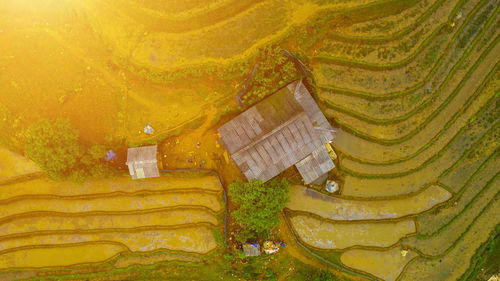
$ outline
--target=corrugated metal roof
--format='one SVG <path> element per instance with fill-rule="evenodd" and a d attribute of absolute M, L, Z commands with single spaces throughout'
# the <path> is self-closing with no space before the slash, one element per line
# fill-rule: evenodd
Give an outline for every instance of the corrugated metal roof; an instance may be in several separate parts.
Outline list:
<path fill-rule="evenodd" d="M 306 111 L 308 116 L 313 124 L 314 127 L 321 128 L 317 132 L 321 139 L 322 143 L 327 143 L 333 139 L 332 127 L 307 89 L 304 85 L 301 80 L 292 83 L 287 86 L 290 90 L 294 92 L 294 97 L 298 102 Z"/>
<path fill-rule="evenodd" d="M 159 177 L 159 170 L 157 164 L 157 160 L 156 156 L 157 150 L 157 146 L 155 145 L 153 146 L 148 146 L 132 148 L 129 148 L 127 152 L 127 160 L 126 164 L 129 166 L 129 170 L 130 174 L 133 179 L 144 178 Z"/>
<path fill-rule="evenodd" d="M 332 128 L 303 84 L 299 81 L 292 83 L 250 108 L 219 128 L 220 141 L 225 147 L 240 170 L 249 179 L 259 179 L 266 181 L 277 175 L 287 168 L 303 161 L 300 165 L 303 169 L 306 179 L 312 178 L 316 174 L 326 169 L 330 170 L 334 167 L 332 161 L 328 162 L 324 159 L 324 155 L 329 156 L 323 144 L 329 141 L 333 138 L 331 131 Z M 317 152 L 313 157 L 312 152 L 323 149 L 325 153 Z M 304 167 L 308 165 L 318 165 L 318 167 Z"/>
<path fill-rule="evenodd" d="M 314 136 L 314 130 L 310 121 L 305 113 L 302 113 L 285 124 L 280 129 L 275 131 L 256 142 L 242 149 L 231 155 L 232 159 L 238 166 L 247 179 L 259 179 L 266 181 L 270 179 L 307 156 L 317 147 L 321 145 L 319 138 Z"/>
<path fill-rule="evenodd" d="M 299 172 L 303 178 L 305 183 L 308 184 L 312 182 L 329 171 L 336 167 L 335 166 L 328 153 L 324 146 L 320 146 L 308 156 L 299 162 L 295 164 Z"/>
<path fill-rule="evenodd" d="M 155 145 L 151 146 L 145 146 L 141 147 L 129 148 L 127 152 L 127 164 L 130 163 L 149 163 L 156 162 L 157 147 L 158 146 Z"/>
<path fill-rule="evenodd" d="M 234 153 L 244 147 L 261 138 L 284 123 L 295 115 L 300 114 L 303 110 L 294 98 L 292 93 L 286 88 L 282 88 L 281 90 L 265 99 L 236 117 L 219 128 L 218 131 L 221 136 L 221 141 L 224 145 L 230 154 Z"/>
<path fill-rule="evenodd" d="M 128 164 L 129 168 L 129 170 L 132 169 L 133 173 L 133 175 L 131 172 L 131 175 L 132 179 L 145 178 L 158 177 L 160 176 L 158 167 L 156 162 L 154 163 L 130 164 Z"/>
<path fill-rule="evenodd" d="M 245 256 L 259 256 L 260 254 L 260 245 L 257 243 L 253 244 L 249 244 L 245 243 L 247 244 L 243 244 L 243 249 Z"/>

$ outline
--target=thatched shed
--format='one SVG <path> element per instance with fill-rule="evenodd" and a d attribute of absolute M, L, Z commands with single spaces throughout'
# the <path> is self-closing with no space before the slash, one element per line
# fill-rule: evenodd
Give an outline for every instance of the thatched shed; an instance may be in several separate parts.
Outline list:
<path fill-rule="evenodd" d="M 269 180 L 291 166 L 295 165 L 307 184 L 323 178 L 329 171 L 335 167 L 324 144 L 333 139 L 333 129 L 306 88 L 301 81 L 296 81 L 281 89 L 250 108 L 219 128 L 218 131 L 221 136 L 220 141 L 229 153 L 232 159 L 248 180 L 253 179 Z"/>
<path fill-rule="evenodd" d="M 127 154 L 127 161 L 126 163 L 129 169 L 129 172 L 133 180 L 134 179 L 148 178 L 155 177 L 159 177 L 159 171 L 157 163 L 157 146 L 155 145 L 153 146 L 146 146 L 133 148 L 129 148 Z"/>

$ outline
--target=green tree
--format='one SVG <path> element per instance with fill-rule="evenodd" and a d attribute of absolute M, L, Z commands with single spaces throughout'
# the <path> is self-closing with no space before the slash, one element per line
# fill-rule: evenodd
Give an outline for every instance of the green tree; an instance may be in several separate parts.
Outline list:
<path fill-rule="evenodd" d="M 39 164 L 42 169 L 47 172 L 50 177 L 55 178 L 60 178 L 68 175 L 77 162 L 79 154 L 78 133 L 71 125 L 67 119 L 58 119 L 56 120 L 42 119 L 30 127 L 27 132 L 27 137 L 25 145 L 25 154 L 34 161 Z"/>
<path fill-rule="evenodd" d="M 103 145 L 97 144 L 93 144 L 89 149 L 89 153 L 94 160 L 103 160 L 106 154 L 106 149 Z"/>
<path fill-rule="evenodd" d="M 62 180 L 68 180 L 80 183 L 91 177 L 96 178 L 105 178 L 114 175 L 114 169 L 105 162 L 104 158 L 106 150 L 104 146 L 97 144 L 92 145 L 79 142 L 78 132 L 71 125 L 67 119 L 60 119 L 54 120 L 42 119 L 30 127 L 27 132 L 27 137 L 25 145 L 25 155 L 30 158 L 40 165 L 43 170 L 53 179 Z"/>
<path fill-rule="evenodd" d="M 270 229 L 280 224 L 278 215 L 289 201 L 288 195 L 290 188 L 289 184 L 286 179 L 278 180 L 276 178 L 264 184 L 261 180 L 251 180 L 246 183 L 240 180 L 233 183 L 229 186 L 229 195 L 234 203 L 238 204 L 238 208 L 232 212 L 232 216 L 240 226 L 243 229 L 238 233 L 237 238 L 240 242 L 244 242 L 249 239 L 264 237 Z"/>

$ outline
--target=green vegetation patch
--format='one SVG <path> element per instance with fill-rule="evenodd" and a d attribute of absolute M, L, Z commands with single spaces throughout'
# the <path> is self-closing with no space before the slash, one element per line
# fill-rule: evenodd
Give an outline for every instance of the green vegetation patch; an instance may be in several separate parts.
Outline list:
<path fill-rule="evenodd" d="M 231 215 L 235 220 L 241 229 L 237 235 L 237 240 L 243 243 L 250 239 L 266 238 L 270 229 L 279 225 L 280 221 L 279 214 L 289 201 L 288 195 L 290 188 L 289 183 L 284 179 L 279 180 L 275 178 L 265 183 L 260 180 L 251 180 L 246 183 L 240 180 L 233 183 L 229 186 L 229 195 L 232 201 L 238 205 L 237 210 L 232 211 Z"/>
<path fill-rule="evenodd" d="M 61 180 L 71 180 L 77 182 L 83 182 L 87 177 L 104 178 L 110 176 L 116 173 L 108 164 L 104 162 L 105 152 L 105 147 L 97 144 L 92 145 L 86 143 L 80 142 L 78 132 L 70 123 L 67 119 L 58 119 L 54 120 L 42 119 L 30 127 L 27 132 L 25 148 L 26 156 L 36 162 L 52 179 Z"/>
<path fill-rule="evenodd" d="M 484 243 L 481 247 L 477 249 L 476 253 L 472 259 L 472 264 L 468 271 L 459 279 L 465 281 L 472 281 L 474 280 L 487 281 L 493 274 L 498 273 L 498 261 L 500 261 L 500 225 L 498 225 L 496 229 L 491 236 L 489 240 Z"/>

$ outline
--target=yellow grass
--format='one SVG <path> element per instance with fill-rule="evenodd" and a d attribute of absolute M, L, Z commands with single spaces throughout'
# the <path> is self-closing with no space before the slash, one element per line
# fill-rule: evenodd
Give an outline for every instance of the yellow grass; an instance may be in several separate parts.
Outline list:
<path fill-rule="evenodd" d="M 106 136 L 121 137 L 126 136 L 129 140 L 137 136 L 147 122 L 151 122 L 157 133 L 174 128 L 195 117 L 201 115 L 206 104 L 215 102 L 222 96 L 214 93 L 226 93 L 234 91 L 234 82 L 195 81 L 191 80 L 165 84 L 150 83 L 134 74 L 118 68 L 111 61 L 113 55 L 97 34 L 91 32 L 86 16 L 76 5 L 76 1 L 39 0 L 34 2 L 29 0 L 7 0 L 1 2 L 0 9 L 1 16 L 0 48 L 4 51 L 0 57 L 2 74 L 0 81 L 0 101 L 16 116 L 21 116 L 28 125 L 42 117 L 54 118 L 63 116 L 69 118 L 85 140 L 103 142 Z M 82 12 L 82 17 L 75 16 L 75 12 Z M 144 133 L 138 135 L 144 137 Z"/>
<path fill-rule="evenodd" d="M 141 181 L 134 181 L 126 177 L 109 180 L 96 180 L 79 185 L 42 179 L 4 186 L 0 193 L 0 253 L 0 268 L 11 267 L 36 267 L 61 266 L 82 263 L 103 261 L 122 251 L 144 252 L 162 249 L 167 250 L 191 252 L 205 254 L 216 248 L 217 244 L 209 225 L 219 225 L 219 219 L 206 208 L 219 213 L 222 209 L 220 198 L 222 188 L 217 177 L 208 175 L 192 176 L 185 174 L 177 174 Z M 99 242 L 111 243 L 116 250 L 111 251 L 106 248 L 101 251 L 99 247 L 93 247 Z M 68 248 L 62 245 L 72 243 L 90 243 L 93 245 Z M 68 255 L 81 256 L 68 259 L 50 258 L 55 255 L 63 257 Z M 24 263 L 19 261 L 25 256 L 31 256 Z M 56 248 L 45 249 L 47 245 L 52 245 Z M 44 247 L 44 249 L 26 249 Z M 204 224 L 195 226 L 196 222 Z"/>
<path fill-rule="evenodd" d="M 0 211 L 0 218 L 27 212 L 44 211 L 49 211 L 73 213 L 99 211 L 111 212 L 136 210 L 189 205 L 205 206 L 216 212 L 221 211 L 221 205 L 218 199 L 218 195 L 206 194 L 195 192 L 183 192 L 179 193 L 151 194 L 148 195 L 132 196 L 129 195 L 114 197 L 98 197 L 82 199 L 68 200 L 64 200 L 56 198 L 30 199 L 13 201 L 2 204 Z"/>
<path fill-rule="evenodd" d="M 63 230 L 82 229 L 86 230 L 91 229 L 116 228 L 131 228 L 149 225 L 166 226 L 170 226 L 202 222 L 217 225 L 218 221 L 216 217 L 205 210 L 201 209 L 179 209 L 177 210 L 164 210 L 141 212 L 121 212 L 109 214 L 100 213 L 91 215 L 85 214 L 76 214 L 76 216 L 63 216 L 66 214 L 45 214 L 41 216 L 35 216 L 21 217 L 9 222 L 0 223 L 0 236 L 9 235 L 34 231 L 54 231 Z"/>
<path fill-rule="evenodd" d="M 330 41 L 330 45 L 322 52 L 336 57 L 340 57 L 374 63 L 392 63 L 400 61 L 407 58 L 411 53 L 412 55 L 427 37 L 434 31 L 447 21 L 451 12 L 456 5 L 458 0 L 447 1 L 438 7 L 431 17 L 409 33 L 400 39 L 384 43 L 382 48 L 368 44 L 350 43 Z M 473 5 L 462 7 L 462 13 L 465 15 L 469 14 L 473 7 Z M 358 37 L 363 34 L 356 32 L 349 31 L 346 35 Z M 376 37 L 376 32 L 371 31 L 368 36 L 363 36 L 360 38 L 371 38 Z M 371 26 L 375 26 L 374 21 L 367 21 Z M 389 35 L 389 32 L 385 31 L 382 36 L 384 37 Z M 386 57 L 382 56 L 381 53 L 390 54 Z M 406 23 L 413 23 L 412 21 L 408 21 L 404 19 Z M 343 30 L 339 32 L 346 34 Z M 396 15 L 400 17 L 402 13 Z M 370 50 L 363 52 L 360 50 Z"/>
<path fill-rule="evenodd" d="M 115 231 L 111 230 L 68 233 L 69 234 L 57 234 L 35 235 L 4 240 L 0 240 L 0 250 L 10 249 L 24 246 L 52 244 L 57 245 L 67 243 L 74 243 L 104 241 L 111 241 L 120 243 L 126 246 L 133 252 L 140 252 L 151 251 L 160 249 L 201 253 L 206 253 L 218 247 L 210 229 L 201 225 L 200 227 L 190 227 L 174 229 L 126 230 Z"/>
<path fill-rule="evenodd" d="M 497 198 L 492 204 L 474 223 L 464 236 L 460 240 L 456 241 L 454 246 L 446 254 L 434 259 L 426 259 L 420 258 L 408 266 L 408 269 L 400 280 L 458 280 L 465 272 L 469 267 L 471 263 L 471 258 L 475 255 L 476 251 L 490 236 L 498 223 L 498 215 L 500 212 L 500 200 Z"/>
<path fill-rule="evenodd" d="M 1 16 L 0 23 L 3 27 L 0 36 L 1 47 L 4 52 L 1 58 L 2 64 L 1 90 L 0 101 L 9 108 L 12 113 L 23 118 L 29 124 L 36 121 L 41 117 L 60 117 L 62 112 L 67 112 L 64 116 L 70 119 L 74 125 L 80 129 L 80 135 L 87 140 L 96 140 L 103 141 L 105 134 L 114 134 L 120 127 L 117 118 L 117 111 L 120 105 L 118 99 L 123 93 L 92 64 L 95 53 L 97 41 L 90 33 L 76 32 L 82 36 L 77 40 L 66 39 L 72 43 L 71 47 L 78 46 L 78 41 L 85 41 L 86 55 L 83 60 L 68 46 L 62 45 L 59 41 L 54 39 L 51 30 L 63 31 L 67 26 L 69 12 L 67 3 L 52 1 L 2 1 L 6 6 L 11 5 L 15 7 L 0 7 Z M 105 50 L 101 47 L 99 55 L 104 56 Z M 105 60 L 95 64 L 106 65 Z M 78 30 L 77 25 L 73 25 L 74 30 Z"/>
<path fill-rule="evenodd" d="M 440 125 L 439 130 L 442 130 L 443 125 L 455 114 L 459 112 L 470 96 L 474 94 L 474 90 L 480 86 L 488 75 L 490 70 L 494 67 L 496 62 L 495 58 L 500 51 L 500 47 L 498 44 L 479 65 L 478 69 L 474 72 L 451 102 L 440 110 L 441 107 L 453 92 L 463 77 L 462 72 L 455 76 L 440 93 L 432 103 L 415 113 L 409 118 L 403 121 L 388 125 L 386 124 L 371 124 L 341 112 L 330 111 L 332 117 L 359 130 L 363 133 L 381 140 L 389 140 L 401 138 L 418 129 L 418 127 L 425 123 L 434 112 L 439 112 L 438 120 L 432 120 L 431 124 Z M 404 169 L 400 168 L 394 168 L 385 166 L 385 171 L 391 171 L 396 172 Z M 483 99 L 485 104 L 489 95 L 485 92 Z M 470 61 L 477 58 L 473 55 L 468 55 Z M 403 69 L 398 69 L 396 72 L 404 73 Z M 426 128 L 430 133 L 432 127 Z M 424 70 L 422 75 L 428 75 Z M 483 105 L 479 102 L 479 106 Z M 394 147 L 389 148 L 394 150 Z"/>
<path fill-rule="evenodd" d="M 365 37 L 380 36 L 386 36 L 403 30 L 412 24 L 438 0 L 421 2 L 420 2 L 410 8 L 406 9 L 398 14 L 361 22 L 339 28 L 340 33 L 351 36 L 361 36 Z"/>
<path fill-rule="evenodd" d="M 462 127 L 467 126 L 473 116 L 480 110 L 482 106 L 487 106 L 488 100 L 493 97 L 493 93 L 484 93 L 474 98 L 474 102 L 452 124 L 449 129 L 428 148 L 419 153 L 414 157 L 408 160 L 402 162 L 391 164 L 381 165 L 361 163 L 348 158 L 343 159 L 342 163 L 345 168 L 364 174 L 386 174 L 404 172 L 409 170 L 418 168 L 440 151 L 444 149 Z M 409 140 L 391 147 L 393 150 L 397 150 L 401 152 L 405 151 L 405 155 L 414 155 L 415 150 L 420 149 L 423 143 L 418 133 L 417 135 Z M 427 126 L 426 136 L 436 135 L 443 129 L 443 125 L 447 122 L 451 114 L 439 114 L 436 119 Z M 385 148 L 389 151 L 389 146 Z"/>
<path fill-rule="evenodd" d="M 389 200 L 351 200 L 326 196 L 315 191 L 301 186 L 295 185 L 291 187 L 290 198 L 290 202 L 286 207 L 292 210 L 310 212 L 325 218 L 335 220 L 355 220 L 378 219 L 398 218 L 422 212 L 427 210 L 438 204 L 447 200 L 452 196 L 449 192 L 439 186 L 433 185 L 419 193 L 405 198 Z"/>
<path fill-rule="evenodd" d="M 362 159 L 370 162 L 381 163 L 403 158 L 414 154 L 431 138 L 439 133 L 450 119 L 456 109 L 453 107 L 445 107 L 443 111 L 435 116 L 426 126 L 411 138 L 401 143 L 392 145 L 385 145 L 366 140 L 348 133 L 340 129 L 338 130 L 334 144 L 339 149 L 359 159 Z M 439 138 L 437 142 L 433 144 L 442 147 L 463 127 L 468 123 L 470 119 L 477 111 L 490 97 L 496 93 L 495 83 L 494 80 L 487 84 L 481 93 L 459 118 L 453 122 L 444 135 Z M 467 81 L 462 89 L 459 93 L 460 95 L 473 93 L 478 84 L 492 68 L 492 63 L 496 62 L 495 55 L 500 51 L 500 47 L 497 43 L 494 50 L 490 51 L 473 75 Z M 366 108 L 370 107 L 370 102 L 363 101 L 361 105 L 347 106 L 359 112 L 379 118 L 385 119 L 394 117 L 394 111 L 383 111 L 381 107 L 376 110 L 384 113 L 377 116 L 374 110 L 369 112 Z M 458 83 L 465 71 L 459 71 L 456 75 L 457 79 L 451 79 L 450 83 L 442 90 L 446 96 L 451 88 Z M 346 106 L 353 100 L 348 97 L 346 98 L 340 95 L 336 95 L 329 98 L 337 104 Z M 356 170 L 358 165 L 363 171 L 367 165 L 353 163 L 348 161 L 344 163 L 349 169 Z M 484 47 L 482 48 L 476 48 L 469 54 L 468 59 L 475 58 Z M 398 107 L 398 102 L 395 102 L 388 107 Z M 406 104 L 402 99 L 399 104 Z M 436 148 L 432 148 L 425 151 L 431 151 Z M 473 65 L 471 60 L 468 66 Z M 363 129 L 360 127 L 353 126 L 358 129 Z M 415 107 L 408 107 L 409 110 Z M 492 41 L 488 38 L 488 43 Z M 371 106 L 371 110 L 375 107 Z M 410 166 L 414 166 L 413 162 Z M 449 71 L 443 74 L 448 74 Z"/>
<path fill-rule="evenodd" d="M 68 182 L 58 182 L 45 179 L 39 179 L 27 182 L 12 184 L 2 187 L 0 194 L 0 200 L 31 194 L 48 194 L 64 196 L 93 194 L 100 193 L 124 192 L 130 193 L 142 190 L 149 190 L 153 191 L 179 189 L 199 189 L 211 191 L 221 191 L 222 188 L 216 176 L 185 177 L 167 176 L 136 181 L 130 179 L 130 177 L 113 178 L 113 180 L 94 180 L 79 184 Z"/>
<path fill-rule="evenodd" d="M 183 254 L 167 253 L 161 252 L 163 253 L 158 253 L 146 255 L 124 255 L 119 257 L 112 265 L 116 268 L 126 268 L 133 265 L 149 265 L 156 264 L 160 262 L 171 261 L 194 262 L 202 262 L 201 257 L 182 255 Z"/>
<path fill-rule="evenodd" d="M 122 5 L 118 7 L 111 1 L 80 1 L 82 6 L 79 10 L 86 12 L 95 31 L 100 34 L 116 56 L 126 59 L 139 67 L 146 67 L 154 71 L 161 70 L 169 70 L 181 67 L 205 64 L 227 64 L 253 55 L 259 46 L 281 39 L 294 24 L 301 24 L 317 11 L 327 9 L 343 9 L 376 1 L 370 0 L 345 1 L 320 5 L 306 4 L 302 1 L 283 1 L 269 0 L 264 1 L 214 24 L 205 26 L 189 32 L 177 33 L 166 32 L 160 28 L 152 29 L 149 25 L 151 14 L 141 14 L 131 6 Z M 241 32 L 245 32 L 245 40 L 242 41 Z M 137 20 L 132 22 L 130 14 Z M 250 24 L 251 28 L 244 28 Z M 200 13 L 199 17 L 205 16 Z"/>
<path fill-rule="evenodd" d="M 185 0 L 166 0 L 138 0 L 140 1 L 125 0 L 124 3 L 131 5 L 135 8 L 145 10 L 153 14 L 158 14 L 162 15 L 164 14 L 174 16 L 184 15 L 185 14 L 190 15 L 204 11 L 212 9 L 215 7 L 231 4 L 234 1 L 230 0 Z"/>
<path fill-rule="evenodd" d="M 419 232 L 419 234 L 428 235 L 435 233 L 442 227 L 446 225 L 458 216 L 462 216 L 461 213 L 470 209 L 477 209 L 468 204 L 475 204 L 479 201 L 483 201 L 485 196 L 490 197 L 500 189 L 500 178 L 493 180 L 499 171 L 500 163 L 500 158 L 497 157 L 485 165 L 478 174 L 474 174 L 480 166 L 471 164 L 470 161 L 464 161 L 464 166 L 472 166 L 472 171 L 459 171 L 455 176 L 454 183 L 461 181 L 466 182 L 466 185 L 462 184 L 452 187 L 458 192 L 463 192 L 454 201 L 452 206 L 440 209 L 438 213 L 429 212 L 421 216 L 417 217 L 416 221 Z M 473 175 L 475 175 L 471 181 L 467 180 Z M 481 163 L 486 160 L 482 158 Z"/>
<path fill-rule="evenodd" d="M 20 155 L 10 151 L 6 148 L 0 147 L 0 181 L 13 177 L 40 171 L 39 167 L 35 163 L 28 159 Z"/>
<path fill-rule="evenodd" d="M 321 64 L 315 68 L 314 74 L 318 84 L 323 85 L 334 85 L 337 87 L 373 93 L 382 95 L 389 92 L 397 91 L 401 91 L 413 86 L 424 79 L 427 73 L 420 68 L 419 64 L 419 60 L 410 63 L 400 68 L 382 71 L 353 68 L 346 72 L 344 66 L 331 64 Z"/>
<path fill-rule="evenodd" d="M 392 249 L 384 251 L 361 250 L 359 249 L 348 250 L 342 254 L 340 259 L 343 264 L 349 267 L 369 273 L 384 280 L 389 281 L 396 280 L 408 262 L 417 256 L 416 252 L 408 251 L 404 257 L 401 253 L 401 248 L 397 247 Z M 430 280 L 429 278 L 424 280 Z"/>
<path fill-rule="evenodd" d="M 355 246 L 388 247 L 396 243 L 403 237 L 416 231 L 414 220 L 405 220 L 397 222 L 357 223 L 332 223 L 319 220 L 308 216 L 299 215 L 291 218 L 292 225 L 298 234 L 300 238 L 308 244 L 316 248 L 329 249 L 343 249 Z"/>
<path fill-rule="evenodd" d="M 410 237 L 402 243 L 416 249 L 425 254 L 435 256 L 443 253 L 457 241 L 461 235 L 465 232 L 468 227 L 479 214 L 493 202 L 497 193 L 500 192 L 500 180 L 497 179 L 488 189 L 488 190 L 481 194 L 477 200 L 473 202 L 470 208 L 463 210 L 462 202 L 460 202 L 460 206 L 454 206 L 450 208 L 459 208 L 465 213 L 460 213 L 460 217 L 452 222 L 445 220 L 439 221 L 441 227 L 447 226 L 444 230 L 437 235 L 433 236 L 428 239 L 421 239 L 414 237 Z M 500 214 L 491 214 L 490 220 L 498 220 Z M 438 221 L 435 216 L 432 220 Z M 420 227 L 418 232 L 422 232 Z"/>
<path fill-rule="evenodd" d="M 126 248 L 120 245 L 95 243 L 96 244 L 90 244 L 70 246 L 63 246 L 55 248 L 47 248 L 25 249 L 9 252 L 0 256 L 0 268 L 14 268 L 37 267 L 43 267 L 64 266 L 83 263 L 87 263 L 99 261 L 103 261 L 112 257 L 121 252 L 126 251 Z"/>

